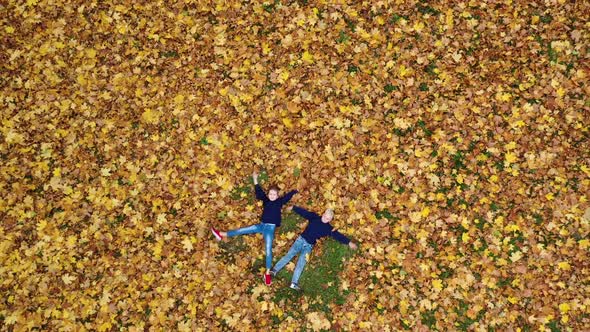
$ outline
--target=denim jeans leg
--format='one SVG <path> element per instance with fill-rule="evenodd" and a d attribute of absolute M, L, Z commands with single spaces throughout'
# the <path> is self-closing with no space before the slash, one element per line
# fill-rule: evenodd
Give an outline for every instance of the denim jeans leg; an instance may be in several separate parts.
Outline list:
<path fill-rule="evenodd" d="M 303 271 L 307 261 L 307 256 L 311 253 L 312 247 L 309 243 L 305 242 L 302 246 L 302 248 L 299 254 L 298 260 L 294 271 L 292 279 L 292 283 L 298 284 L 299 279 Z"/>
<path fill-rule="evenodd" d="M 275 227 L 277 227 L 273 224 L 264 224 L 263 227 L 264 231 L 263 232 L 264 241 L 265 245 L 266 262 L 266 270 L 270 270 L 272 266 L 272 244 L 274 237 Z"/>
<path fill-rule="evenodd" d="M 282 257 L 275 265 L 273 269 L 276 273 L 283 269 L 286 264 L 293 259 L 293 258 L 301 249 L 302 244 L 302 240 L 298 237 L 297 239 L 290 248 L 285 256 Z"/>
<path fill-rule="evenodd" d="M 238 236 L 247 234 L 260 233 L 262 232 L 262 224 L 254 224 L 256 225 L 252 225 L 233 230 L 231 230 L 227 232 L 227 236 L 230 237 Z"/>

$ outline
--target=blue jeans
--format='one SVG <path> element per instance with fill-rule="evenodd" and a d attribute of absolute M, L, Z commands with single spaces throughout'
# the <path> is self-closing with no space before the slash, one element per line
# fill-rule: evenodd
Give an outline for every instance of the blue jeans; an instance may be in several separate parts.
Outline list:
<path fill-rule="evenodd" d="M 298 284 L 298 281 L 303 271 L 307 261 L 307 256 L 312 250 L 313 246 L 306 241 L 303 237 L 299 236 L 289 250 L 286 255 L 279 260 L 276 264 L 273 270 L 277 273 L 290 261 L 294 258 L 295 255 L 300 254 L 292 277 L 292 283 Z"/>
<path fill-rule="evenodd" d="M 270 269 L 272 265 L 272 244 L 274 237 L 274 233 L 276 226 L 275 224 L 265 223 L 261 223 L 237 229 L 228 231 L 226 236 L 231 237 L 248 234 L 261 233 L 264 239 L 266 256 L 266 268 Z"/>

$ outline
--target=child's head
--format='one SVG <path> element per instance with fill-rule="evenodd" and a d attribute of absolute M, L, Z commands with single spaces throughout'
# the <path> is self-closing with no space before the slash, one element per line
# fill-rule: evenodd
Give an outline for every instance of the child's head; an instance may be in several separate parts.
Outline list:
<path fill-rule="evenodd" d="M 278 198 L 279 194 L 279 190 L 278 186 L 274 185 L 269 186 L 268 197 L 270 201 L 274 201 Z"/>
<path fill-rule="evenodd" d="M 333 220 L 334 215 L 334 211 L 333 210 L 329 208 L 330 209 L 325 209 L 327 210 L 323 213 L 322 218 L 321 217 L 323 223 L 328 223 Z"/>

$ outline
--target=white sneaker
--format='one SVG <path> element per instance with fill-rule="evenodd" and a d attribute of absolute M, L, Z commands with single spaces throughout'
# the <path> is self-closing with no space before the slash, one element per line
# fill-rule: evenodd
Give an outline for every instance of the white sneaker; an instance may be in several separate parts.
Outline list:
<path fill-rule="evenodd" d="M 291 289 L 297 290 L 301 290 L 301 289 L 298 284 L 295 283 L 291 283 L 290 286 Z"/>

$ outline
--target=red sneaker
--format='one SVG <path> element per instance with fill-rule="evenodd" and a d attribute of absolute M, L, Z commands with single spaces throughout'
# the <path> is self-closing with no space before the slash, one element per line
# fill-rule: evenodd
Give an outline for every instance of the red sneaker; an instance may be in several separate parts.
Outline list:
<path fill-rule="evenodd" d="M 270 273 L 265 273 L 264 276 L 264 281 L 267 286 L 270 286 L 272 283 L 272 277 Z"/>
<path fill-rule="evenodd" d="M 222 236 L 220 232 L 213 227 L 211 227 L 211 231 L 217 240 L 217 241 L 221 241 L 223 237 Z"/>

